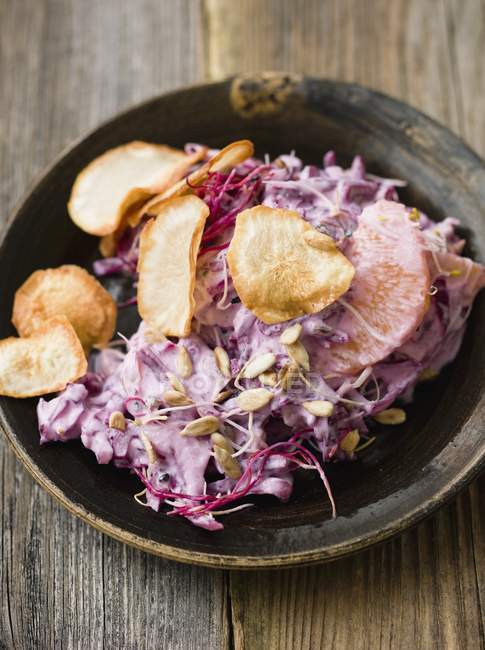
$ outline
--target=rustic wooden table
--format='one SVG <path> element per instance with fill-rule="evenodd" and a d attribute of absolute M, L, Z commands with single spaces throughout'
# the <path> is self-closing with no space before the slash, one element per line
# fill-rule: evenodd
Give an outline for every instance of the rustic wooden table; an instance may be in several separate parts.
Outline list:
<path fill-rule="evenodd" d="M 485 478 L 477 481 L 455 501 L 415 529 L 377 549 L 324 567 L 277 572 L 233 573 L 179 565 L 140 553 L 104 536 L 73 517 L 33 483 L 1 439 L 0 648 L 40 648 L 127 649 L 306 648 L 476 648 L 484 645 L 485 555 Z M 0 216 L 3 221 L 34 178 L 68 143 L 117 111 L 147 97 L 200 80 L 223 77 L 236 71 L 281 69 L 361 82 L 403 99 L 448 125 L 483 155 L 485 151 L 485 3 L 481 0 L 90 0 L 0 0 Z"/>

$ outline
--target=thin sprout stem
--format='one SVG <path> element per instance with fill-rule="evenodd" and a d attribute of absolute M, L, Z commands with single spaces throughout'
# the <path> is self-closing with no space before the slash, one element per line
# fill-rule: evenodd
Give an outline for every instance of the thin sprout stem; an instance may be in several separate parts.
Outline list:
<path fill-rule="evenodd" d="M 233 513 L 237 511 L 240 511 L 254 506 L 254 504 L 250 503 L 246 503 L 227 510 L 219 510 L 221 511 L 214 510 L 210 512 L 214 516 L 221 516 Z"/>
<path fill-rule="evenodd" d="M 254 441 L 255 437 L 253 429 L 253 413 L 249 413 L 248 418 L 248 431 L 249 435 L 247 440 L 243 446 L 236 452 L 231 456 L 234 458 L 238 457 L 244 453 L 250 448 Z"/>
<path fill-rule="evenodd" d="M 361 445 L 357 446 L 354 450 L 354 452 L 360 452 L 362 451 L 371 445 L 375 442 L 376 438 L 374 435 L 373 437 L 369 438 L 366 442 Z"/>

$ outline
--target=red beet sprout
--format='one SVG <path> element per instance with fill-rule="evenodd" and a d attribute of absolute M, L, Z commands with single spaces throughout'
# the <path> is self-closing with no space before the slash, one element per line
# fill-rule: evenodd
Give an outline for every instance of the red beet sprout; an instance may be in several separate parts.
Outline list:
<path fill-rule="evenodd" d="M 253 454 L 248 458 L 245 470 L 232 489 L 228 494 L 218 496 L 209 494 L 199 495 L 192 495 L 154 488 L 147 477 L 145 472 L 137 468 L 133 468 L 135 472 L 151 495 L 163 500 L 181 499 L 189 501 L 190 503 L 174 507 L 168 514 L 189 517 L 195 517 L 210 513 L 247 496 L 261 479 L 266 465 L 271 456 L 280 456 L 285 458 L 297 467 L 311 468 L 317 471 L 323 483 L 332 507 L 332 518 L 336 517 L 336 508 L 331 489 L 323 469 L 315 456 L 296 439 L 300 434 L 296 434 L 287 441 L 279 442 L 265 448 Z"/>
<path fill-rule="evenodd" d="M 198 258 L 210 252 L 215 252 L 220 251 L 225 249 L 229 247 L 230 242 L 226 242 L 224 243 L 219 245 L 215 245 L 202 248 L 200 250 L 198 254 Z"/>

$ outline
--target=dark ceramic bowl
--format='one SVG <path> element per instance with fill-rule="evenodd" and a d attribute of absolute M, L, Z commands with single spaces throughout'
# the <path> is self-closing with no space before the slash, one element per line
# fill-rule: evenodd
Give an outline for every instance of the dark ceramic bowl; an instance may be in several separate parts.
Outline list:
<path fill-rule="evenodd" d="M 0 399 L 0 412 L 3 428 L 13 448 L 34 478 L 76 515 L 107 534 L 145 550 L 176 560 L 214 566 L 251 568 L 307 564 L 341 557 L 386 539 L 422 519 L 466 485 L 483 468 L 485 453 L 484 417 L 485 351 L 483 331 L 485 320 L 485 294 L 478 297 L 458 359 L 433 383 L 420 387 L 406 424 L 380 434 L 376 443 L 357 462 L 336 464 L 328 468 L 338 510 L 337 520 L 331 520 L 328 503 L 319 483 L 301 478 L 288 504 L 268 498 L 255 499 L 257 507 L 225 517 L 225 530 L 211 534 L 186 522 L 139 507 L 132 498 L 139 486 L 136 479 L 109 466 L 97 466 L 93 454 L 76 442 L 39 447 L 34 400 Z M 73 262 L 89 266 L 96 253 L 97 241 L 78 230 L 67 216 L 66 205 L 73 180 L 81 168 L 106 149 L 136 138 L 179 146 L 190 140 L 218 146 L 240 138 L 253 139 L 258 153 L 277 154 L 295 149 L 305 161 L 319 163 L 325 150 L 334 149 L 346 165 L 357 151 L 364 156 L 370 171 L 408 180 L 410 186 L 400 195 L 409 204 L 418 206 L 438 220 L 449 214 L 461 219 L 472 257 L 485 260 L 485 170 L 481 161 L 457 137 L 428 118 L 400 102 L 358 86 L 300 77 L 264 74 L 190 88 L 157 98 L 118 116 L 75 145 L 54 164 L 14 216 L 0 250 L 1 337 L 15 333 L 9 321 L 15 289 L 36 269 Z M 119 326 L 125 331 L 134 325 L 126 321 Z"/>

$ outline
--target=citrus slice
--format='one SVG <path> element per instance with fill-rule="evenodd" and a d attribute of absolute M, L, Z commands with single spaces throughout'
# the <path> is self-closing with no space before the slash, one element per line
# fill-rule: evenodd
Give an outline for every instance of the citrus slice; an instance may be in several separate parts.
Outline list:
<path fill-rule="evenodd" d="M 163 145 L 135 141 L 114 148 L 107 151 L 87 165 L 76 178 L 68 205 L 68 211 L 73 221 L 83 230 L 94 235 L 103 236 L 115 232 L 120 225 L 126 212 L 140 207 L 152 196 L 159 193 L 186 174 L 191 165 L 201 157 L 201 152 L 189 156 L 182 151 Z"/>
<path fill-rule="evenodd" d="M 72 326 L 65 316 L 57 316 L 45 322 L 32 336 L 25 338 L 10 337 L 0 341 L 0 395 L 22 398 L 37 396 L 59 391 L 65 388 L 67 384 L 78 379 L 87 372 L 87 361 L 80 342 Z"/>
<path fill-rule="evenodd" d="M 347 253 L 349 259 L 355 267 L 355 277 L 352 285 L 350 297 L 341 301 L 345 311 L 338 324 L 338 329 L 346 333 L 349 341 L 318 352 L 318 367 L 327 374 L 353 374 L 381 360 L 407 340 L 421 322 L 427 308 L 430 285 L 430 276 L 422 234 L 416 225 L 410 220 L 405 206 L 391 201 L 382 200 L 364 209 L 359 219 L 359 224 L 352 237 Z"/>
<path fill-rule="evenodd" d="M 187 336 L 190 332 L 192 318 L 195 308 L 194 292 L 197 256 L 206 219 L 209 213 L 209 207 L 200 199 L 192 194 L 167 201 L 156 219 L 150 220 L 143 229 L 140 240 L 140 253 L 138 265 L 139 276 L 138 289 L 138 305 L 139 313 L 146 322 L 151 333 L 152 340 L 161 339 L 165 336 Z"/>
<path fill-rule="evenodd" d="M 207 178 L 210 173 L 225 173 L 243 162 L 254 154 L 254 145 L 248 140 L 242 140 L 231 143 L 222 149 L 203 165 L 187 177 L 168 187 L 165 191 L 154 197 L 141 208 L 138 213 L 130 218 L 129 223 L 133 226 L 137 224 L 143 215 L 156 216 L 166 200 L 175 196 L 179 196 L 193 192 L 193 188 L 201 185 Z"/>
<path fill-rule="evenodd" d="M 283 322 L 303 315 L 319 312 L 337 299 L 348 290 L 354 273 L 353 266 L 336 247 L 332 239 L 316 230 L 295 211 L 259 206 L 240 212 L 237 218 L 234 235 L 230 244 L 227 258 L 234 286 L 240 299 L 259 319 L 268 324 Z"/>
<path fill-rule="evenodd" d="M 94 345 L 106 345 L 113 335 L 116 319 L 116 306 L 111 296 L 94 277 L 85 270 L 75 265 L 66 265 L 53 269 L 40 270 L 33 273 L 15 293 L 12 321 L 21 337 L 29 336 L 53 316 L 62 315 L 66 316 L 74 328 L 86 352 Z"/>

